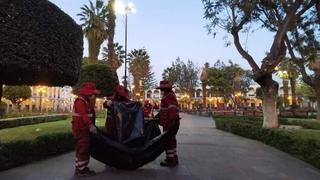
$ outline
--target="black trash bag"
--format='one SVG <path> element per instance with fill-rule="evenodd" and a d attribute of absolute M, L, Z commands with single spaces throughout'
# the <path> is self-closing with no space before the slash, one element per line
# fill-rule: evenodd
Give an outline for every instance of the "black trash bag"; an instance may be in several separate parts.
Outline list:
<path fill-rule="evenodd" d="M 113 121 L 116 126 L 116 140 L 121 143 L 123 144 L 130 143 L 130 141 L 132 141 L 136 139 L 140 139 L 143 135 L 144 120 L 142 108 L 140 102 L 131 101 L 129 102 L 114 102 L 113 104 L 113 108 L 111 113 Z"/>
<path fill-rule="evenodd" d="M 162 134 L 159 128 L 157 121 L 149 121 L 143 122 L 143 117 L 138 114 L 142 112 L 140 106 L 134 103 L 120 103 L 114 107 L 118 118 L 112 118 L 117 120 L 117 129 L 120 129 L 126 132 L 118 132 L 115 140 L 107 137 L 100 131 L 96 134 L 90 134 L 91 141 L 90 150 L 91 156 L 97 160 L 115 168 L 129 170 L 138 168 L 154 160 L 163 152 L 173 136 L 177 133 L 179 127 L 178 123 L 175 125 L 168 131 Z M 140 134 L 141 121 L 143 129 Z"/>

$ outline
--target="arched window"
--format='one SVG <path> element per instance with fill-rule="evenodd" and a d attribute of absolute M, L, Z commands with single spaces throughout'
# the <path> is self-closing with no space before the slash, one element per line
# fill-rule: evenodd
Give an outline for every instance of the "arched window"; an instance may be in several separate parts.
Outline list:
<path fill-rule="evenodd" d="M 160 91 L 159 90 L 155 90 L 153 96 L 154 99 L 159 99 L 160 97 Z"/>
<path fill-rule="evenodd" d="M 152 98 L 152 92 L 153 91 L 149 90 L 147 92 L 147 98 L 150 99 Z"/>
<path fill-rule="evenodd" d="M 202 90 L 201 89 L 197 89 L 196 92 L 196 97 L 202 97 Z"/>

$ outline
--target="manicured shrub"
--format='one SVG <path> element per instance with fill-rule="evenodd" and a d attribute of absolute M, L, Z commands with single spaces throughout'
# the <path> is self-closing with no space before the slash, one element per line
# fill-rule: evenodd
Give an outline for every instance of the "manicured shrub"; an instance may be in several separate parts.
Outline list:
<path fill-rule="evenodd" d="M 59 114 L 61 115 L 53 115 L 37 116 L 23 117 L 15 118 L 1 119 L 0 122 L 0 129 L 9 128 L 25 125 L 37 124 L 40 123 L 56 121 L 63 120 L 67 119 L 68 117 L 69 116 L 65 115 Z"/>
<path fill-rule="evenodd" d="M 2 101 L 0 101 L 0 118 L 2 118 L 3 117 L 5 113 L 6 103 Z"/>
<path fill-rule="evenodd" d="M 0 170 L 4 170 L 36 160 L 42 159 L 50 156 L 59 154 L 73 150 L 75 144 L 74 139 L 71 133 L 50 134 L 36 138 L 35 140 L 29 141 L 20 141 L 5 143 L 0 143 Z"/>
<path fill-rule="evenodd" d="M 265 129 L 256 121 L 262 121 L 262 120 L 249 118 L 249 120 L 244 117 L 238 118 L 231 118 L 216 118 L 215 120 L 217 129 L 219 129 L 230 132 L 245 137 L 257 140 L 291 154 L 313 165 L 318 168 L 320 168 L 320 139 L 317 137 L 320 137 L 320 130 L 293 130 L 271 129 Z M 285 119 L 280 121 L 284 123 L 293 123 Z M 302 121 L 310 126 L 309 122 L 308 122 Z"/>
<path fill-rule="evenodd" d="M 97 88 L 97 89 L 101 90 L 101 92 L 100 96 L 103 97 L 107 96 L 111 96 L 115 87 L 119 82 L 118 77 L 115 71 L 111 70 L 107 65 L 103 64 L 89 64 L 91 65 L 86 65 L 82 66 L 79 80 L 75 87 L 73 89 L 74 93 L 78 95 L 78 90 L 81 89 L 83 82 L 90 81 L 95 83 Z"/>

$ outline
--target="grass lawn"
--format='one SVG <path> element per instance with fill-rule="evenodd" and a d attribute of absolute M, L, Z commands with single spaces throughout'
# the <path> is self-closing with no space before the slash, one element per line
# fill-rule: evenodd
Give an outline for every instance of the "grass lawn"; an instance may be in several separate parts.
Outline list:
<path fill-rule="evenodd" d="M 9 128 L 0 130 L 0 142 L 8 142 L 22 140 L 32 140 L 40 136 L 47 134 L 52 134 L 64 132 L 71 132 L 71 118 L 66 119 L 68 120 L 56 121 L 57 122 L 42 123 L 33 125 L 29 125 L 12 128 Z M 97 118 L 97 125 L 100 126 L 104 126 L 105 121 L 104 118 Z"/>

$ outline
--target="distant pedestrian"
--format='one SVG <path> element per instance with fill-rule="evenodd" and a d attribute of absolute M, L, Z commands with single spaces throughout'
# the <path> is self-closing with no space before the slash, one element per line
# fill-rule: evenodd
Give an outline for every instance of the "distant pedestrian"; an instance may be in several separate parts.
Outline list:
<path fill-rule="evenodd" d="M 144 117 L 147 118 L 153 118 L 153 105 L 149 100 L 145 100 L 144 103 L 143 107 Z"/>
<path fill-rule="evenodd" d="M 96 89 L 95 83 L 90 82 L 86 82 L 82 85 L 82 89 L 79 92 L 79 97 L 74 101 L 74 105 L 72 121 L 72 131 L 74 136 L 76 140 L 76 148 L 75 175 L 80 177 L 84 177 L 91 176 L 95 175 L 95 172 L 89 169 L 87 166 L 89 163 L 90 156 L 89 154 L 90 138 L 89 133 L 97 133 L 97 130 L 95 126 L 95 112 L 94 107 L 95 105 L 96 95 L 100 94 L 100 91 Z"/>

